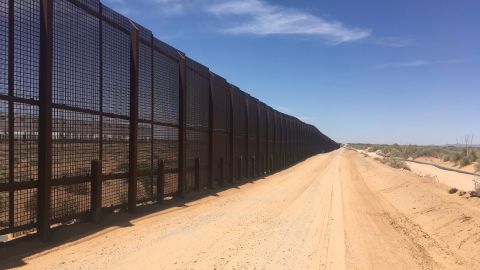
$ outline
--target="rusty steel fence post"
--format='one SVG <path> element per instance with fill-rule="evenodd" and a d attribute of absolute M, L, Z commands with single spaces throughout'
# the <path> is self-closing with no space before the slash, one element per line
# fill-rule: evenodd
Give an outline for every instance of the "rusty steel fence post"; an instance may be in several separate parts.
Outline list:
<path fill-rule="evenodd" d="M 200 163 L 199 158 L 195 158 L 194 175 L 194 189 L 195 191 L 199 191 L 200 189 Z"/>
<path fill-rule="evenodd" d="M 213 167 L 213 144 L 214 136 L 213 131 L 214 133 L 213 126 L 213 101 L 215 89 L 215 76 L 211 71 L 209 74 L 209 83 L 210 85 L 208 110 L 209 114 L 208 142 L 209 143 L 208 148 L 208 183 L 207 185 L 209 189 L 213 188 L 213 180 L 214 176 Z"/>
<path fill-rule="evenodd" d="M 91 165 L 91 220 L 95 223 L 99 223 L 101 219 L 102 199 L 102 163 L 98 160 L 92 160 Z"/>
<path fill-rule="evenodd" d="M 138 134 L 138 106 L 139 84 L 139 59 L 138 36 L 138 29 L 132 22 L 131 39 L 131 47 L 130 52 L 131 56 L 130 71 L 130 120 L 129 153 L 129 168 L 128 191 L 128 212 L 134 212 L 136 208 L 136 203 L 138 170 L 137 166 L 138 144 L 137 140 Z"/>
<path fill-rule="evenodd" d="M 53 72 L 53 0 L 40 0 L 40 40 L 39 79 L 39 123 L 38 146 L 38 213 L 37 229 L 41 240 L 46 241 L 50 239 L 51 187 L 52 165 L 52 94 Z"/>
<path fill-rule="evenodd" d="M 230 110 L 229 121 L 230 119 L 229 134 L 229 146 L 230 150 L 229 154 L 229 169 L 230 183 L 234 184 L 234 167 L 234 116 L 234 112 L 233 93 L 233 89 L 231 85 L 229 87 L 229 94 Z"/>
<path fill-rule="evenodd" d="M 220 170 L 219 178 L 220 176 L 219 182 L 220 186 L 224 187 L 224 160 L 225 159 L 221 158 L 219 160 L 220 164 L 219 162 L 219 172 Z"/>
<path fill-rule="evenodd" d="M 159 160 L 158 162 L 157 181 L 157 201 L 159 202 L 163 202 L 164 198 L 165 186 L 165 161 L 163 160 Z"/>
<path fill-rule="evenodd" d="M 186 164 L 185 160 L 186 158 L 186 149 L 185 145 L 186 141 L 186 104 L 187 100 L 186 89 L 186 60 L 185 56 L 181 54 L 180 56 L 179 65 L 180 84 L 179 93 L 179 119 L 178 158 L 179 175 L 178 178 L 178 193 L 180 197 L 183 197 L 185 193 L 186 183 L 186 174 L 185 170 Z"/>
<path fill-rule="evenodd" d="M 9 184 L 13 185 L 15 181 L 14 168 L 15 163 L 14 144 L 14 115 L 15 111 L 14 108 L 14 104 L 12 98 L 14 95 L 14 83 L 15 79 L 14 72 L 14 50 L 15 46 L 14 41 L 15 41 L 14 34 L 14 26 L 15 22 L 14 17 L 14 0 L 9 0 L 8 13 L 8 84 L 8 94 L 9 98 L 8 103 L 8 172 L 8 180 Z M 9 219 L 8 223 L 10 228 L 14 228 L 15 220 L 14 215 L 15 213 L 14 209 L 15 198 L 14 200 L 15 193 L 13 190 L 9 190 L 8 215 Z"/>
<path fill-rule="evenodd" d="M 241 155 L 238 159 L 238 181 L 241 181 L 242 179 L 242 157 Z"/>

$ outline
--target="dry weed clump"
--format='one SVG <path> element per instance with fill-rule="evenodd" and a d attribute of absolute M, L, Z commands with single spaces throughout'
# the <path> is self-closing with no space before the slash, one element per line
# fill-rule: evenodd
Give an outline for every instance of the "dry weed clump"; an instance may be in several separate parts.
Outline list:
<path fill-rule="evenodd" d="M 397 159 L 387 158 L 383 160 L 383 163 L 393 168 L 400 169 L 408 170 L 409 171 L 411 170 L 409 166 L 404 161 Z"/>

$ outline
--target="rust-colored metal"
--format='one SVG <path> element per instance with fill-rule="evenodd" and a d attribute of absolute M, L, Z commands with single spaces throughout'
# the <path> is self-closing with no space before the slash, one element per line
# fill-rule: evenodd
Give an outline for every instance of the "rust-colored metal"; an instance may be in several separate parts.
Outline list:
<path fill-rule="evenodd" d="M 184 197 L 186 186 L 186 176 L 185 169 L 186 165 L 185 161 L 186 155 L 186 149 L 185 145 L 186 139 L 186 104 L 187 100 L 186 93 L 186 58 L 182 54 L 179 63 L 179 70 L 180 79 L 179 87 L 180 85 L 179 94 L 179 121 L 178 144 L 178 162 L 179 166 L 178 187 L 178 193 L 180 197 Z"/>
<path fill-rule="evenodd" d="M 220 161 L 219 165 L 220 177 L 219 175 L 220 179 L 219 180 L 220 186 L 224 186 L 224 159 L 222 158 L 220 158 L 219 163 Z"/>
<path fill-rule="evenodd" d="M 91 218 L 94 223 L 99 223 L 101 219 L 102 203 L 102 166 L 100 160 L 93 160 L 91 163 L 91 214 Z"/>
<path fill-rule="evenodd" d="M 13 97 L 14 95 L 14 36 L 14 0 L 9 0 L 8 13 L 8 82 L 8 97 Z M 8 140 L 9 144 L 8 153 L 9 166 L 8 171 L 8 181 L 11 186 L 15 182 L 14 177 L 14 164 L 15 160 L 14 137 L 14 104 L 12 99 L 8 99 Z M 15 194 L 14 190 L 9 190 L 9 211 L 8 209 L 9 216 L 9 227 L 14 227 L 14 198 Z"/>
<path fill-rule="evenodd" d="M 139 60 L 138 29 L 132 22 L 131 41 L 130 86 L 130 120 L 129 153 L 129 168 L 128 191 L 128 209 L 131 213 L 135 211 L 137 202 L 137 193 L 138 169 L 137 165 L 138 145 L 137 136 L 138 138 L 138 105 L 139 83 Z"/>
<path fill-rule="evenodd" d="M 41 240 L 46 241 L 50 240 L 50 213 L 51 191 L 50 183 L 52 174 L 52 94 L 53 69 L 53 0 L 41 0 L 40 5 L 40 35 L 39 84 L 39 123 L 38 146 L 38 214 L 37 229 Z"/>
<path fill-rule="evenodd" d="M 157 183 L 157 201 L 159 202 L 163 202 L 164 198 L 165 188 L 165 161 L 163 160 L 159 160 L 161 161 L 158 161 Z"/>
<path fill-rule="evenodd" d="M 194 174 L 194 189 L 195 191 L 199 191 L 200 189 L 200 162 L 199 158 L 195 158 L 194 164 L 195 162 L 194 169 L 195 167 Z"/>
<path fill-rule="evenodd" d="M 214 129 L 213 116 L 213 101 L 215 90 L 215 75 L 211 72 L 210 71 L 209 81 L 210 85 L 209 98 L 208 110 L 209 116 L 208 141 L 208 183 L 207 185 L 209 189 L 213 188 L 213 177 L 214 179 L 213 170 L 213 140 L 214 134 L 213 127 Z"/>

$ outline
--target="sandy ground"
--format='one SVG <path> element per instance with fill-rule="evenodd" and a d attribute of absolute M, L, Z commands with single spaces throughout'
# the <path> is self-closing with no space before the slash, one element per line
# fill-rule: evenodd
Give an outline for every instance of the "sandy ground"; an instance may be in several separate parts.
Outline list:
<path fill-rule="evenodd" d="M 476 190 L 475 181 L 480 182 L 480 177 L 462 173 L 451 171 L 441 169 L 431 165 L 415 163 L 415 162 L 406 161 L 406 163 L 411 170 L 411 171 L 420 176 L 425 177 L 431 178 L 435 182 L 439 183 L 465 191 L 469 191 Z M 475 172 L 474 165 L 470 165 L 462 168 L 456 167 L 453 163 L 449 162 L 444 162 L 440 159 L 427 157 L 420 157 L 415 160 L 420 161 L 427 162 L 437 164 L 445 167 L 450 168 L 462 170 L 473 173 Z M 374 152 L 370 152 L 363 150 L 354 150 L 359 152 L 372 158 L 377 158 L 382 159 L 384 158 Z"/>
<path fill-rule="evenodd" d="M 30 269 L 480 269 L 480 199 L 447 194 L 447 187 L 418 176 L 411 172 L 393 169 L 351 150 L 342 149 L 331 153 L 313 157 L 289 169 L 263 179 L 219 192 L 214 196 L 192 201 L 181 207 L 173 207 L 134 219 L 121 226 L 103 228 L 83 237 L 37 252 L 21 253 L 39 243 L 22 244 L 0 255 L 0 268 L 15 265 Z M 77 225 L 71 229 L 94 225 Z M 10 253 L 18 253 L 13 258 Z"/>
<path fill-rule="evenodd" d="M 474 180 L 479 179 L 479 177 L 441 169 L 433 166 L 411 162 L 406 161 L 407 165 L 408 165 L 412 172 L 416 173 L 417 175 L 429 177 L 433 179 L 433 181 L 444 184 L 450 187 L 454 187 L 464 191 L 470 191 L 475 190 Z"/>
<path fill-rule="evenodd" d="M 441 159 L 433 157 L 420 157 L 415 159 L 418 161 L 433 163 L 446 167 L 456 169 L 473 173 L 476 173 L 475 165 L 477 165 L 474 163 L 467 166 L 461 167 L 454 164 L 456 163 L 450 162 L 451 161 L 446 162 Z"/>

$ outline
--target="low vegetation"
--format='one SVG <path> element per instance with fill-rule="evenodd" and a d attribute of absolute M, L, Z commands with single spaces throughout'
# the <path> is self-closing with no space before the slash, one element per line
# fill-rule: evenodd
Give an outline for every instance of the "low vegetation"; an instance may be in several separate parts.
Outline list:
<path fill-rule="evenodd" d="M 480 164 L 478 163 L 480 156 L 480 147 L 474 147 L 470 146 L 466 147 L 452 146 L 430 146 L 408 145 L 401 145 L 397 144 L 389 145 L 361 144 L 351 144 L 352 147 L 361 150 L 365 150 L 369 152 L 374 152 L 386 157 L 408 159 L 416 159 L 422 157 L 432 157 L 440 159 L 444 161 L 449 161 L 460 167 L 463 167 L 476 162 L 475 170 L 480 171 Z"/>
<path fill-rule="evenodd" d="M 393 168 L 400 169 L 409 170 L 410 172 L 410 167 L 403 161 L 401 160 L 389 158 L 386 158 L 382 160 L 383 163 Z"/>

